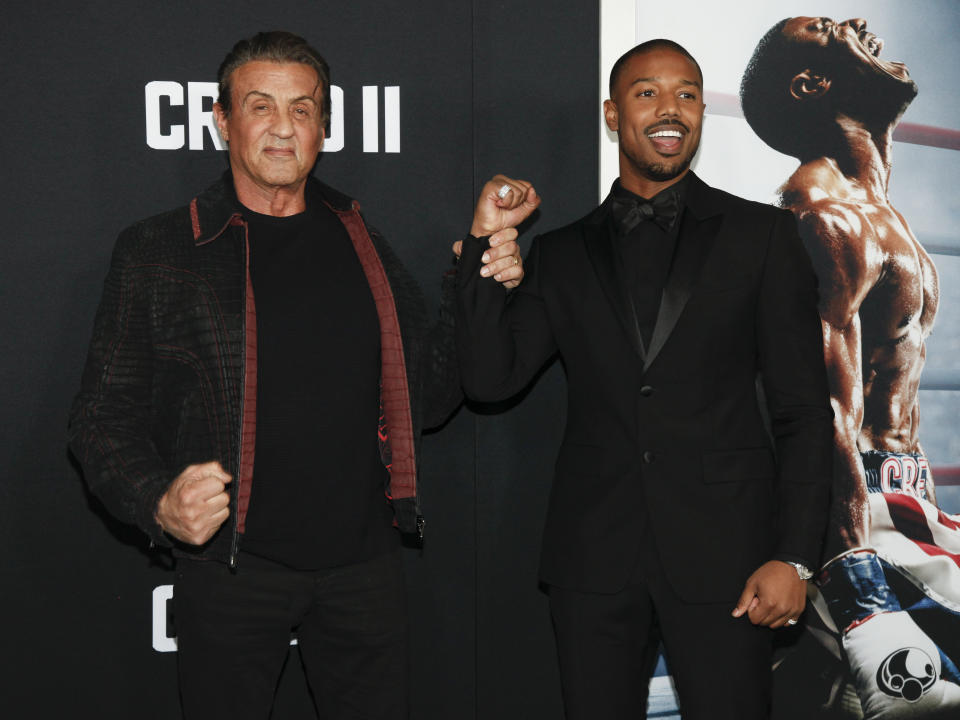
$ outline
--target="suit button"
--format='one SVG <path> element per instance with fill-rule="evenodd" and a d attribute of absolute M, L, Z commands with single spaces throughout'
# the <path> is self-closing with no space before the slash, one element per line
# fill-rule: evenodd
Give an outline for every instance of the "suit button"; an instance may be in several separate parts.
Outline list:
<path fill-rule="evenodd" d="M 644 451 L 643 455 L 643 459 L 644 463 L 652 463 L 655 459 L 655 455 L 652 451 Z"/>
<path fill-rule="evenodd" d="M 645 385 L 640 388 L 640 394 L 645 397 L 651 397 L 654 393 L 654 387 L 647 385 Z"/>

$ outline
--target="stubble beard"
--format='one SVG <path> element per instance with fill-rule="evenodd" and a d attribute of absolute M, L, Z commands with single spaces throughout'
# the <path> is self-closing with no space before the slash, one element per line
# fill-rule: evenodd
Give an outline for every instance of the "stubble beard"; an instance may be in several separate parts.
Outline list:
<path fill-rule="evenodd" d="M 670 164 L 662 162 L 645 164 L 637 167 L 643 176 L 652 181 L 661 182 L 672 180 L 685 171 L 689 167 L 691 160 L 690 156 L 678 163 Z"/>
<path fill-rule="evenodd" d="M 676 178 L 688 169 L 699 148 L 699 138 L 697 145 L 693 147 L 688 155 L 681 159 L 649 161 L 627 154 L 628 159 L 639 174 L 650 181 L 659 182 L 665 182 Z"/>

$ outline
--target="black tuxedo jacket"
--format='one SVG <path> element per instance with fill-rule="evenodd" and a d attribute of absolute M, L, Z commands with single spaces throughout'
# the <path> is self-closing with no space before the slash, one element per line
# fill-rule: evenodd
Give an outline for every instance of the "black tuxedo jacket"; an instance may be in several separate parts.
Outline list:
<path fill-rule="evenodd" d="M 458 275 L 457 333 L 463 385 L 469 397 L 486 402 L 507 398 L 521 390 L 553 353 L 560 352 L 569 384 L 567 424 L 555 471 L 542 547 L 541 580 L 556 586 L 608 593 L 624 587 L 639 560 L 642 522 L 649 522 L 658 552 L 673 589 L 687 602 L 735 601 L 748 575 L 770 558 L 795 559 L 815 568 L 827 519 L 831 468 L 832 423 L 814 274 L 790 213 L 717 191 L 691 175 L 672 265 L 649 346 L 644 348 L 607 222 L 609 199 L 584 219 L 535 239 L 525 264 L 527 278 L 508 296 L 494 280 L 478 275 L 485 241 L 467 238 Z M 764 421 L 760 398 L 765 397 L 770 427 Z"/>

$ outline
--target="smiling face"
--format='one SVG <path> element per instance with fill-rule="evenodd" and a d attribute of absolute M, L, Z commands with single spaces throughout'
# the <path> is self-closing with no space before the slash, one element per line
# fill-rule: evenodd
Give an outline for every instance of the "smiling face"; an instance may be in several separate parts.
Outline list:
<path fill-rule="evenodd" d="M 610 99 L 604 102 L 604 115 L 607 126 L 619 136 L 620 181 L 626 189 L 646 197 L 679 180 L 686 173 L 699 145 L 704 108 L 701 76 L 694 63 L 682 54 L 672 49 L 658 48 L 635 55 L 627 60 L 618 77 Z"/>
<path fill-rule="evenodd" d="M 214 113 L 221 135 L 229 144 L 230 164 L 238 197 L 242 203 L 256 210 L 247 199 L 274 196 L 278 193 L 289 193 L 302 198 L 305 179 L 315 163 L 324 138 L 321 115 L 322 89 L 315 70 L 306 64 L 253 61 L 243 65 L 233 72 L 231 86 L 231 113 L 225 116 L 219 103 L 214 105 Z"/>

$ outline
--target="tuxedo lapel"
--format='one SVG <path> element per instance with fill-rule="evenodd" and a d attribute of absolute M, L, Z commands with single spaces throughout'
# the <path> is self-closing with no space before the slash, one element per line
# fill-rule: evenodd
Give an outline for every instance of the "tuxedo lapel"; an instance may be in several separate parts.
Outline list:
<path fill-rule="evenodd" d="M 722 217 L 722 207 L 717 193 L 690 172 L 686 193 L 685 206 L 679 230 L 674 258 L 663 293 L 649 348 L 644 358 L 643 372 L 647 370 L 664 346 L 675 327 L 690 297 L 703 265 L 721 225 Z"/>
<path fill-rule="evenodd" d="M 610 200 L 608 196 L 606 201 L 584 220 L 582 227 L 586 250 L 603 289 L 617 318 L 627 335 L 632 346 L 642 360 L 645 356 L 645 350 L 626 280 L 623 276 L 624 269 L 615 249 L 613 235 L 608 228 L 608 221 Z"/>

